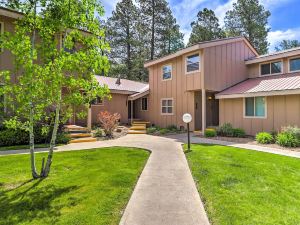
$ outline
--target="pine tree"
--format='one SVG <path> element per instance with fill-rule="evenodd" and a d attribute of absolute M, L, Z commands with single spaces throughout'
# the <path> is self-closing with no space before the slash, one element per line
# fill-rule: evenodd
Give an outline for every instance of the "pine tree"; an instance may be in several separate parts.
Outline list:
<path fill-rule="evenodd" d="M 135 79 L 133 72 L 134 70 L 134 65 L 133 61 L 136 56 L 138 41 L 138 35 L 137 31 L 138 21 L 138 12 L 137 7 L 133 4 L 132 0 L 122 0 L 121 2 L 117 3 L 116 8 L 113 12 L 111 17 L 107 20 L 107 39 L 110 43 L 111 49 L 109 56 L 112 63 L 112 67 L 109 75 L 116 76 L 120 76 L 129 79 Z"/>
<path fill-rule="evenodd" d="M 275 50 L 278 51 L 287 50 L 293 48 L 300 47 L 300 41 L 296 40 L 282 40 L 279 44 L 279 45 L 275 47 Z"/>
<path fill-rule="evenodd" d="M 218 18 L 216 17 L 215 12 L 209 9 L 205 8 L 203 10 L 198 12 L 197 16 L 197 20 L 193 21 L 191 24 L 192 30 L 188 45 L 192 45 L 199 42 L 212 40 L 222 38 L 226 37 L 225 36 L 225 32 L 221 29 Z"/>
<path fill-rule="evenodd" d="M 227 12 L 224 20 L 226 32 L 228 36 L 239 36 L 243 35 L 243 36 L 247 37 L 260 54 L 264 54 L 267 53 L 269 44 L 267 40 L 267 35 L 270 30 L 271 29 L 267 27 L 268 23 L 268 19 L 271 13 L 261 5 L 258 0 L 239 0 L 233 4 L 233 9 Z"/>

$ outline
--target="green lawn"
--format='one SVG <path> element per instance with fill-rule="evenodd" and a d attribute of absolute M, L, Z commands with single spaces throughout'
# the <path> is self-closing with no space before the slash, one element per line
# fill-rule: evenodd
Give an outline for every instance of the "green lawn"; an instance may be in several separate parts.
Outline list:
<path fill-rule="evenodd" d="M 29 149 L 29 145 L 18 145 L 14 146 L 4 146 L 0 147 L 0 151 L 16 150 L 25 149 Z M 49 144 L 35 144 L 35 148 L 48 148 L 49 146 Z M 58 144 L 57 146 L 59 146 Z"/>
<path fill-rule="evenodd" d="M 91 150 L 55 153 L 51 172 L 49 177 L 43 180 L 32 181 L 29 168 L 29 155 L 19 155 L 0 157 L 0 224 L 68 224 L 101 224 L 105 225 L 118 224 L 124 209 L 130 197 L 139 176 L 149 156 L 149 152 L 140 149 L 115 147 Z M 41 159 L 45 154 L 36 154 L 38 163 L 40 166 Z"/>
<path fill-rule="evenodd" d="M 243 224 L 241 225 L 268 224 L 272 225 L 283 224 L 299 224 L 300 218 L 300 159 L 291 158 L 272 154 L 229 147 L 212 145 L 192 145 L 192 152 L 187 153 L 187 158 L 199 191 L 209 217 L 212 224 L 228 225 Z"/>

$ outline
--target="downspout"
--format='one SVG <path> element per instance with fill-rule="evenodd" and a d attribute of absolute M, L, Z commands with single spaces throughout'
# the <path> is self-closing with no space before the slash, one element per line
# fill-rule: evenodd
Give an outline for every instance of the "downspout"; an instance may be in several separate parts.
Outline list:
<path fill-rule="evenodd" d="M 131 100 L 131 126 L 133 123 L 133 100 Z"/>

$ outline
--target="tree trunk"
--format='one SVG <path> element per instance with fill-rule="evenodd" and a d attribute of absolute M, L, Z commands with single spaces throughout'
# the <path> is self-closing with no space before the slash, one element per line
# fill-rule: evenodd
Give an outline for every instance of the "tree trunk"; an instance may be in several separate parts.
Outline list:
<path fill-rule="evenodd" d="M 34 146 L 34 130 L 33 113 L 33 106 L 31 103 L 30 108 L 30 118 L 29 131 L 29 135 L 30 140 L 29 142 L 30 146 L 30 150 L 31 168 L 32 176 L 35 180 L 36 179 L 40 177 L 37 172 L 36 169 L 35 161 Z"/>
<path fill-rule="evenodd" d="M 154 45 L 155 39 L 154 41 L 155 35 L 155 0 L 152 0 L 152 21 L 151 36 L 151 54 L 150 59 L 153 60 L 154 58 Z"/>
<path fill-rule="evenodd" d="M 56 108 L 55 117 L 54 125 L 52 133 L 48 155 L 46 164 L 41 175 L 42 177 L 46 177 L 49 175 L 52 162 L 53 155 L 53 151 L 56 143 L 57 133 L 59 125 L 60 119 L 59 120 L 60 115 L 61 103 L 61 98 L 60 96 L 59 102 Z M 61 97 L 61 92 L 60 95 Z"/>

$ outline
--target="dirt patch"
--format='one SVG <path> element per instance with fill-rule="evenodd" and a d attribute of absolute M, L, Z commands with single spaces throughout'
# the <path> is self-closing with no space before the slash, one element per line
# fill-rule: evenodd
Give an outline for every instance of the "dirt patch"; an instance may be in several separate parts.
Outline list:
<path fill-rule="evenodd" d="M 101 137 L 97 137 L 97 139 L 98 141 L 105 140 L 117 139 L 128 134 L 128 132 L 129 128 L 125 126 L 118 126 L 113 132 L 113 137 L 104 137 L 106 136 Z"/>

